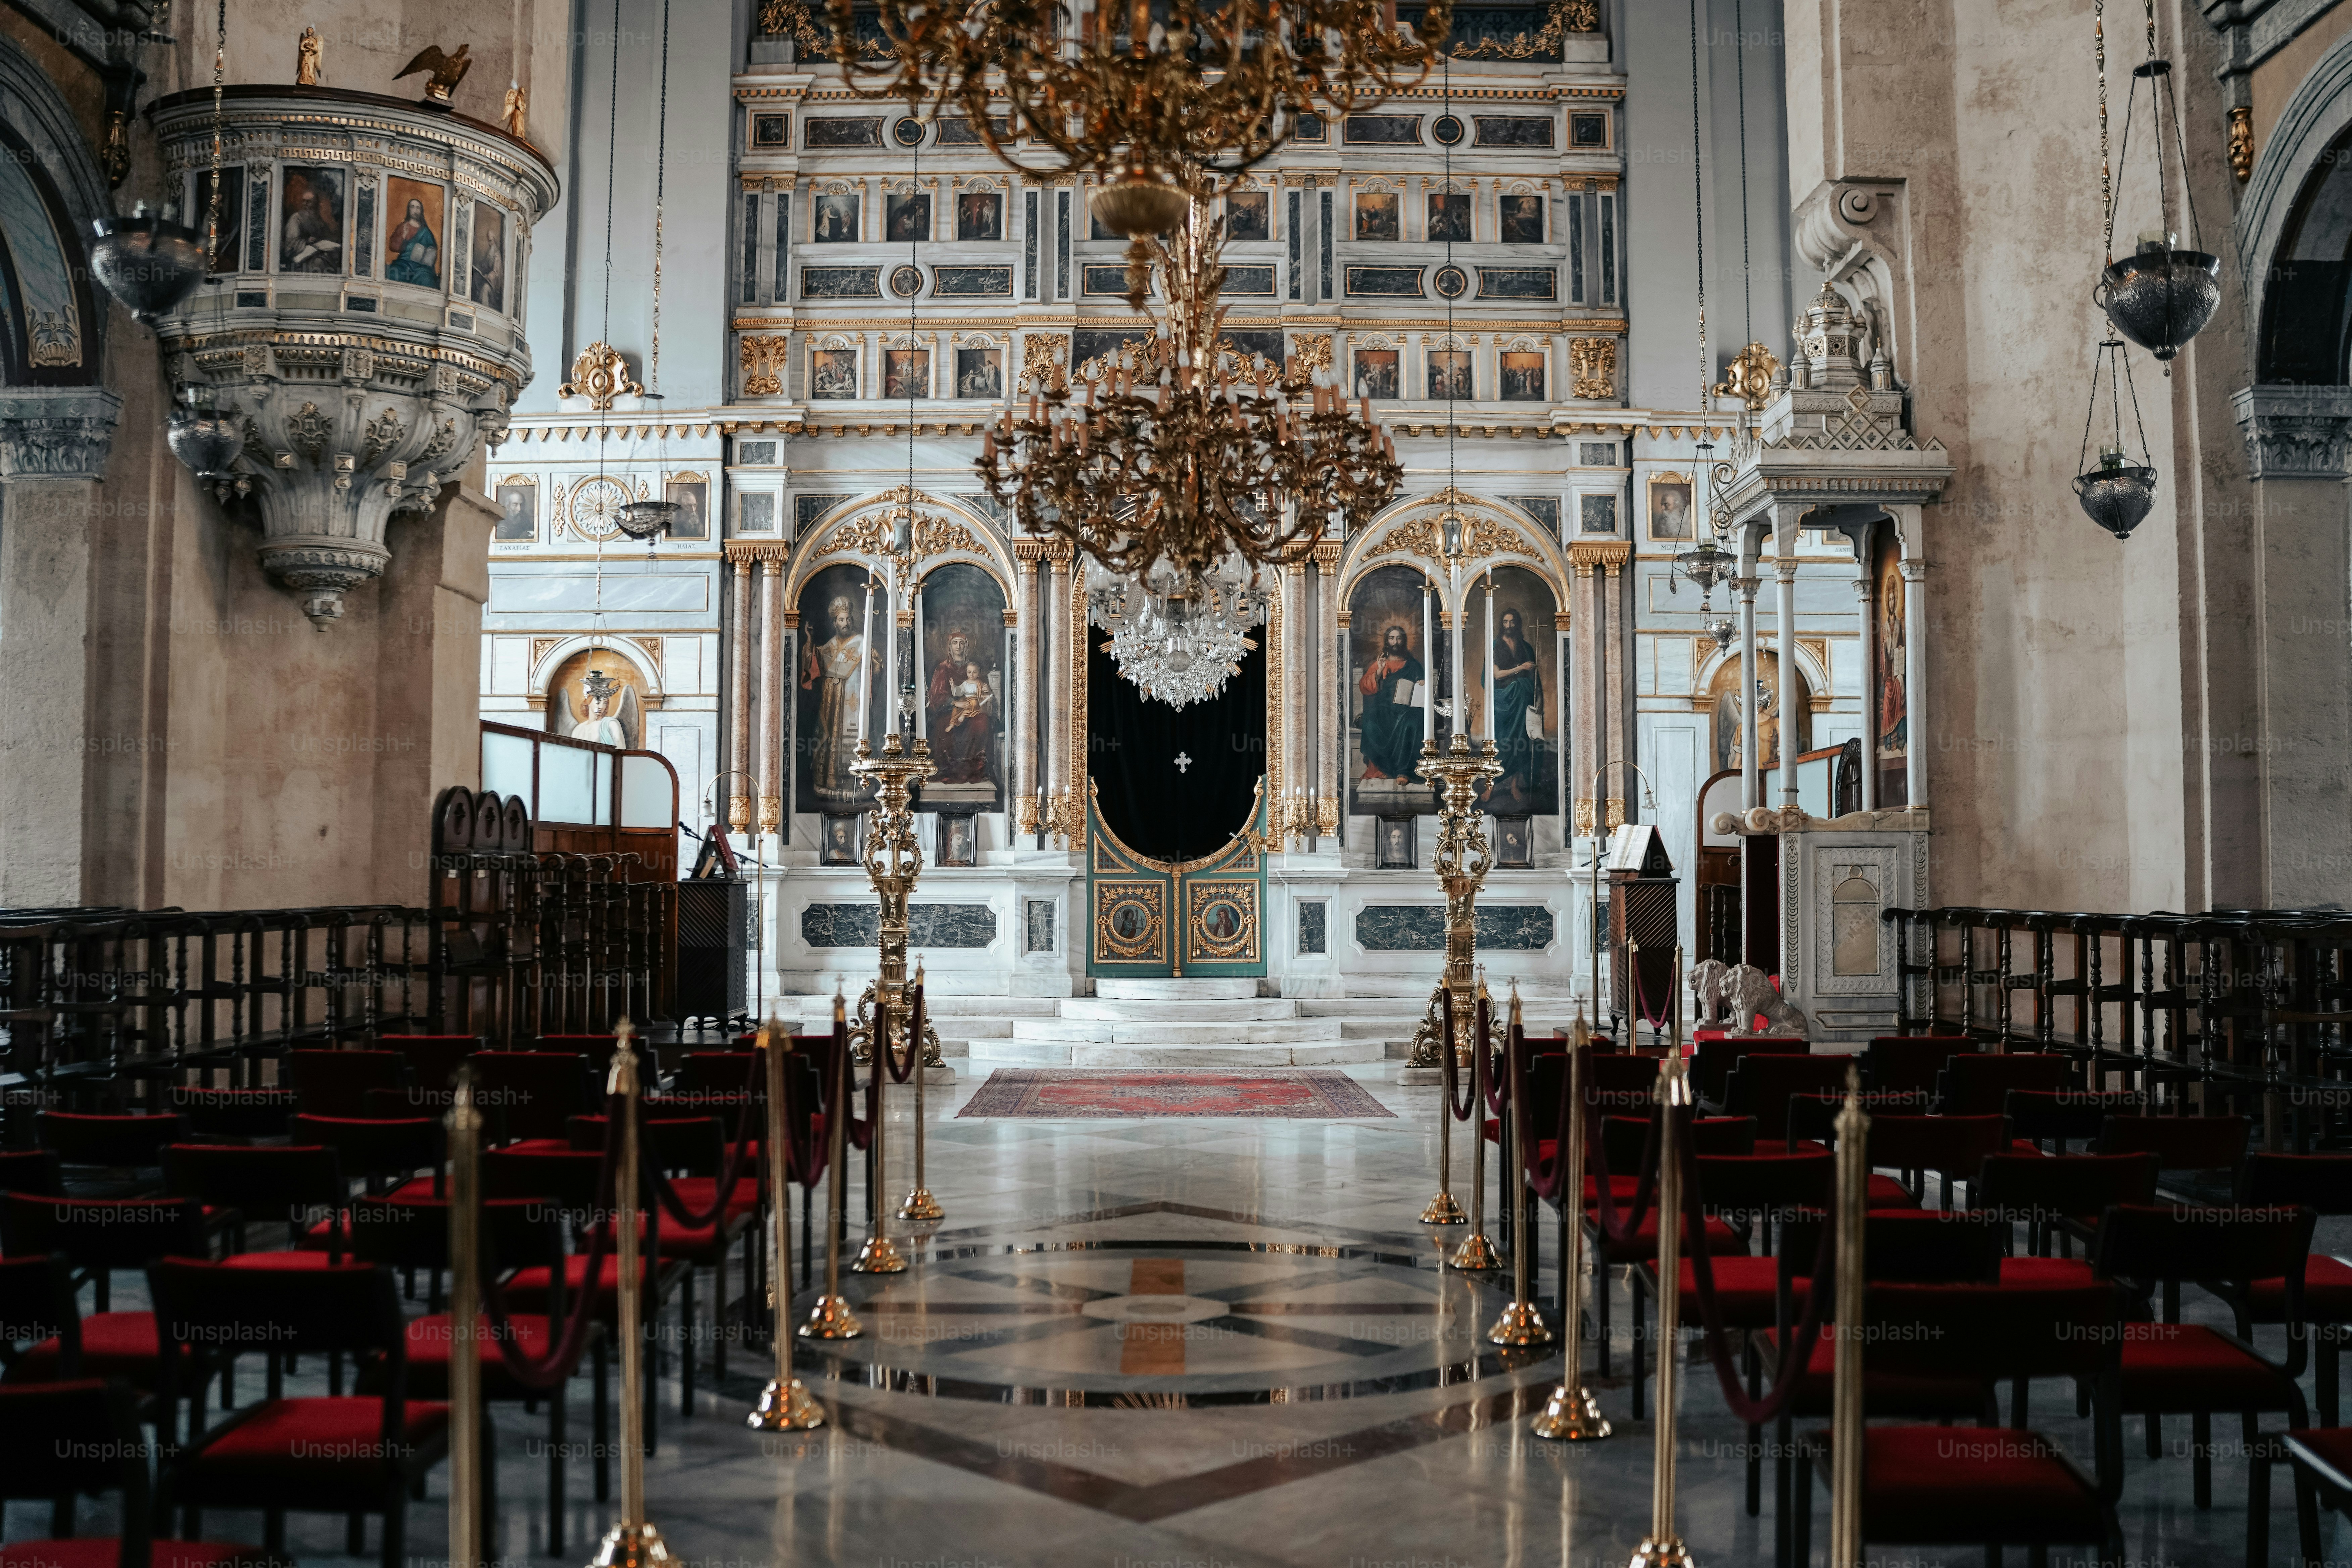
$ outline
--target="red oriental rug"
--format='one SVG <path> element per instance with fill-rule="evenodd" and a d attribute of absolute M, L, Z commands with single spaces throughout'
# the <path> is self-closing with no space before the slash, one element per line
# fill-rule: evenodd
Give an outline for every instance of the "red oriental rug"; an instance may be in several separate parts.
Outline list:
<path fill-rule="evenodd" d="M 1360 1085 L 1339 1070 L 1315 1068 L 1216 1073 L 1179 1070 L 1004 1069 L 996 1069 L 957 1115 L 971 1118 L 1200 1118 L 1221 1117 L 1324 1119 L 1387 1118 L 1394 1115 Z"/>

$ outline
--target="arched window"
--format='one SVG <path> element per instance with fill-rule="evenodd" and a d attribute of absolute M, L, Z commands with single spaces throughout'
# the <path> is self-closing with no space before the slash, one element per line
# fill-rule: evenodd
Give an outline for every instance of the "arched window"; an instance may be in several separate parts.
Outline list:
<path fill-rule="evenodd" d="M 32 147 L 0 122 L 0 377 L 16 385 L 85 384 L 96 380 L 95 310 L 84 254 L 64 203 Z"/>
<path fill-rule="evenodd" d="M 2352 379 L 2352 131 L 2347 131 L 2318 159 L 2284 224 L 2264 289 L 2256 380 L 2264 384 L 2341 384 Z"/>

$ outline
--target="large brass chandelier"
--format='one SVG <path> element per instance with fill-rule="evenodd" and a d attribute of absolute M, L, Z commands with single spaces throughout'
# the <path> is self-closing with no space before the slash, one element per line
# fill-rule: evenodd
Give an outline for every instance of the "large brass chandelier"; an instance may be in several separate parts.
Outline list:
<path fill-rule="evenodd" d="M 1222 339 L 1220 226 L 1194 203 L 1191 221 L 1164 239 L 1139 239 L 1128 275 L 1130 302 L 1140 308 L 1156 265 L 1168 304 L 1157 335 L 1122 350 L 1096 378 L 1033 385 L 1024 417 L 1010 407 L 985 433 L 978 473 L 992 500 L 1012 510 L 1024 530 L 1066 541 L 1114 573 L 1139 579 L 1163 563 L 1181 579 L 1198 578 L 1229 557 L 1256 566 L 1292 558 L 1335 524 L 1347 531 L 1368 524 L 1394 496 L 1402 474 L 1391 438 L 1371 421 L 1368 399 L 1352 411 L 1325 368 L 1302 380 Z"/>
<path fill-rule="evenodd" d="M 921 120 L 960 112 L 996 157 L 1014 168 L 1036 174 L 1094 173 L 1127 186 L 1135 226 L 1122 226 L 1098 204 L 1103 220 L 1130 236 L 1166 231 L 1181 213 L 1185 174 L 1195 170 L 1234 173 L 1261 161 L 1287 140 L 1300 115 L 1360 110 L 1423 79 L 1449 31 L 1453 0 L 1430 0 L 1413 28 L 1401 26 L 1395 0 L 879 0 L 880 52 L 858 36 L 866 0 L 826 0 L 833 50 L 853 91 L 870 98 L 898 97 Z M 1024 162 L 1013 144 L 1024 136 L 1039 162 Z"/>

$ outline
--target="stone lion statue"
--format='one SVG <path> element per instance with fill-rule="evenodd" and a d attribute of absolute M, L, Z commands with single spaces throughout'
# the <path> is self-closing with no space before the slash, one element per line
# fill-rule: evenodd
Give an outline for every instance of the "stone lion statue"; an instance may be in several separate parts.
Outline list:
<path fill-rule="evenodd" d="M 1707 959 L 1693 966 L 1690 977 L 1697 1027 L 1727 1027 L 1745 1034 L 1759 1014 L 1768 1021 L 1763 1033 L 1769 1036 L 1803 1037 L 1809 1034 L 1810 1021 L 1802 1010 L 1785 1001 L 1764 971 L 1748 964 L 1731 965 Z"/>

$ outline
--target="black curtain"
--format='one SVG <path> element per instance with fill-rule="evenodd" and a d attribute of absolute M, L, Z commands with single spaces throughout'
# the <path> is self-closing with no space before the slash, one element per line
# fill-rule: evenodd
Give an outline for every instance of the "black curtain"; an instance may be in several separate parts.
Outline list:
<path fill-rule="evenodd" d="M 1217 697 L 1178 709 L 1148 698 L 1119 673 L 1115 660 L 1090 637 L 1088 681 L 1089 768 L 1104 820 L 1123 842 L 1140 854 L 1161 860 L 1192 859 L 1221 847 L 1247 824 L 1257 785 L 1266 768 L 1265 650 L 1251 649 Z"/>

